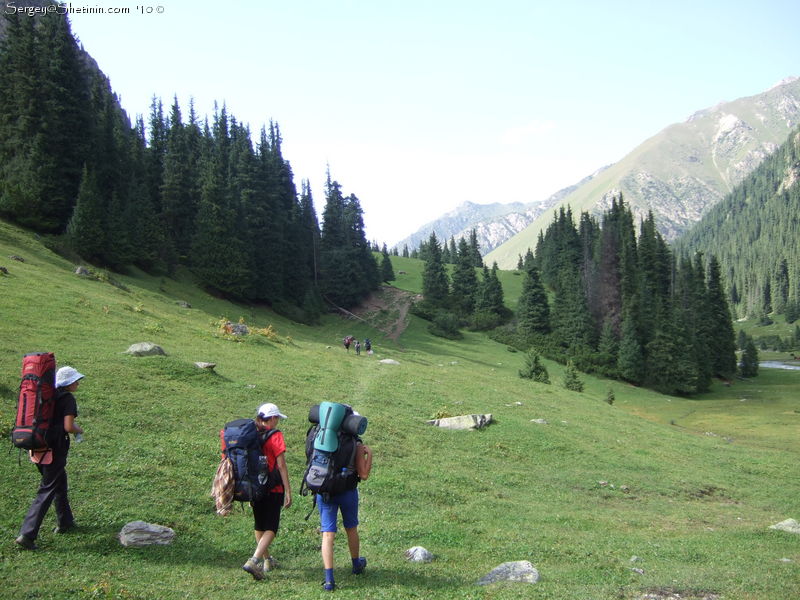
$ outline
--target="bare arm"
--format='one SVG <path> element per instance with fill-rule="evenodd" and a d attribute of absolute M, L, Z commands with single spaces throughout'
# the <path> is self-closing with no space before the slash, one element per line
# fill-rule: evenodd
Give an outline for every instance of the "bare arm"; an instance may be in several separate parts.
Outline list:
<path fill-rule="evenodd" d="M 289 508 L 292 503 L 292 499 L 287 467 L 285 459 L 285 453 L 282 453 L 277 456 L 276 461 L 278 469 L 281 475 L 283 488 L 284 488 L 284 501 L 283 508 Z"/>
<path fill-rule="evenodd" d="M 79 434 L 83 434 L 83 430 L 80 426 L 75 423 L 75 415 L 64 415 L 64 430 L 68 433 Z"/>

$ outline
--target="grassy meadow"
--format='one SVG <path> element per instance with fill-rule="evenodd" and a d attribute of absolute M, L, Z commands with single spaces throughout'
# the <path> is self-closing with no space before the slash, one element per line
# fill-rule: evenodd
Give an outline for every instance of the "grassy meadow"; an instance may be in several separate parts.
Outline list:
<path fill-rule="evenodd" d="M 364 439 L 376 452 L 372 477 L 360 486 L 362 554 L 370 560 L 365 576 L 351 576 L 343 531 L 336 543 L 337 598 L 380 599 L 637 599 L 646 597 L 717 598 L 729 600 L 784 600 L 800 597 L 800 536 L 769 529 L 776 522 L 800 517 L 800 372 L 763 370 L 756 380 L 716 386 L 710 394 L 693 399 L 671 397 L 584 375 L 585 392 L 571 393 L 560 386 L 563 367 L 545 360 L 553 385 L 538 384 L 517 377 L 524 356 L 473 332 L 457 343 L 428 335 L 425 324 L 414 317 L 397 344 L 363 323 L 328 315 L 318 328 L 294 324 L 261 307 L 236 304 L 205 294 L 183 273 L 177 280 L 134 272 L 89 279 L 74 275 L 75 264 L 51 252 L 35 237 L 0 221 L 0 285 L 0 431 L 6 440 L 14 419 L 21 355 L 46 349 L 87 375 L 76 395 L 86 441 L 72 446 L 68 468 L 72 506 L 81 530 L 76 534 L 54 535 L 52 510 L 41 529 L 38 552 L 22 552 L 12 543 L 38 484 L 38 471 L 14 449 L 0 459 L 0 598 L 241 599 L 324 597 L 316 514 L 305 520 L 312 501 L 296 495 L 271 550 L 282 566 L 258 583 L 240 568 L 254 548 L 250 507 L 216 517 L 208 491 L 219 457 L 219 430 L 226 421 L 253 414 L 260 402 L 273 401 L 291 418 L 282 423 L 293 490 L 300 489 L 308 408 L 323 400 L 347 402 L 370 419 Z M 124 548 L 115 536 L 132 519 L 172 526 L 178 535 L 170 547 Z M 528 559 L 540 572 L 540 583 L 476 586 L 476 581 L 502 562 Z M 496 422 L 480 432 L 453 432 L 430 427 L 424 421 L 441 414 L 492 413 Z M 398 259 L 394 266 L 400 289 L 420 291 L 420 262 Z M 242 321 L 259 330 L 239 341 L 219 333 L 220 319 Z M 375 355 L 346 353 L 340 343 L 345 334 L 373 339 Z M 143 340 L 160 344 L 168 356 L 136 358 L 123 353 L 129 345 Z M 406 562 L 404 551 L 421 544 L 437 557 L 430 565 Z M 515 305 L 521 277 L 502 274 L 509 306 Z M 216 362 L 214 372 L 197 368 L 194 361 Z M 616 398 L 612 406 L 604 401 L 610 388 Z M 380 364 L 382 358 L 396 359 L 400 365 Z"/>

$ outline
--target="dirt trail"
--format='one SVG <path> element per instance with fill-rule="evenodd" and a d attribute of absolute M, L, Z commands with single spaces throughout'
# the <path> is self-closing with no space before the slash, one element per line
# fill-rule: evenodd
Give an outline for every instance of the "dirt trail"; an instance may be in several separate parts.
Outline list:
<path fill-rule="evenodd" d="M 374 292 L 362 302 L 360 306 L 353 308 L 351 312 L 385 334 L 385 335 L 396 342 L 408 325 L 408 312 L 413 301 L 417 298 L 416 294 L 388 286 L 382 286 L 378 291 Z"/>

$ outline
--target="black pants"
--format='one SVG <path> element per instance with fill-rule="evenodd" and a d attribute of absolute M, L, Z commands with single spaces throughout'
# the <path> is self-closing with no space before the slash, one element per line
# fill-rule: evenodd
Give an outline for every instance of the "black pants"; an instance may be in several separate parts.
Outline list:
<path fill-rule="evenodd" d="M 63 527 L 71 525 L 74 521 L 68 498 L 68 487 L 67 474 L 65 469 L 67 460 L 67 454 L 54 454 L 52 463 L 48 465 L 37 464 L 41 477 L 40 486 L 20 529 L 20 534 L 32 540 L 36 540 L 43 520 L 51 504 L 55 501 L 57 524 Z"/>

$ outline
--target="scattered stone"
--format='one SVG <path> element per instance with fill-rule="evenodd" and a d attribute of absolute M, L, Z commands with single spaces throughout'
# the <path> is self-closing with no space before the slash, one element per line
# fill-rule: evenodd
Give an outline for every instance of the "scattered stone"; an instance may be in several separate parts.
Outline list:
<path fill-rule="evenodd" d="M 492 422 L 492 414 L 472 414 L 470 415 L 463 415 L 430 420 L 425 423 L 447 429 L 459 430 L 480 429 L 486 426 Z"/>
<path fill-rule="evenodd" d="M 547 425 L 548 423 L 549 422 L 545 419 L 541 418 L 536 418 L 538 419 L 532 419 L 530 422 L 538 424 Z"/>
<path fill-rule="evenodd" d="M 434 558 L 433 554 L 423 547 L 421 546 L 416 546 L 406 550 L 405 555 L 406 559 L 412 562 L 423 563 L 430 563 Z"/>
<path fill-rule="evenodd" d="M 133 521 L 125 525 L 121 530 L 118 535 L 121 545 L 128 547 L 139 547 L 153 545 L 166 545 L 171 544 L 175 536 L 175 531 L 168 527 L 155 524 L 151 524 L 143 521 Z"/>
<path fill-rule="evenodd" d="M 602 487 L 608 486 L 610 482 L 602 480 L 600 481 L 598 481 L 598 485 L 599 485 Z"/>
<path fill-rule="evenodd" d="M 626 493 L 628 493 L 630 490 L 629 486 L 625 485 L 621 485 L 623 486 L 620 486 L 620 490 Z"/>
<path fill-rule="evenodd" d="M 165 351 L 159 346 L 150 342 L 142 342 L 131 345 L 124 353 L 136 356 L 166 355 Z"/>
<path fill-rule="evenodd" d="M 639 556 L 633 555 L 629 560 L 629 562 L 638 562 L 641 560 Z"/>
<path fill-rule="evenodd" d="M 780 559 L 780 562 L 788 563 L 792 563 L 793 561 L 792 559 L 783 557 L 785 558 L 783 558 Z"/>
<path fill-rule="evenodd" d="M 787 532 L 789 533 L 800 534 L 800 524 L 797 520 L 793 519 L 788 519 L 781 522 L 771 526 L 770 525 L 770 529 L 773 529 Z"/>
<path fill-rule="evenodd" d="M 393 365 L 397 365 L 401 364 L 397 361 L 393 359 L 383 359 L 379 361 L 379 363 Z"/>
<path fill-rule="evenodd" d="M 645 571 L 643 569 L 639 568 L 631 568 L 630 570 L 640 575 L 644 575 Z"/>
<path fill-rule="evenodd" d="M 12 260 L 14 260 L 20 262 L 25 262 L 25 259 L 17 255 L 11 255 L 8 257 Z"/>
<path fill-rule="evenodd" d="M 216 363 L 208 362 L 196 362 L 194 363 L 198 368 L 212 370 L 216 367 Z"/>
<path fill-rule="evenodd" d="M 529 561 L 514 561 L 504 563 L 495 568 L 477 582 L 477 585 L 486 585 L 502 581 L 510 581 L 534 584 L 538 582 L 539 578 L 539 573 Z"/>
<path fill-rule="evenodd" d="M 82 266 L 78 266 L 75 271 L 74 273 L 77 275 L 85 277 L 91 277 L 91 272 L 87 268 Z"/>
<path fill-rule="evenodd" d="M 247 383 L 246 388 L 251 389 L 255 389 L 256 387 L 256 385 L 254 384 L 248 384 Z"/>
<path fill-rule="evenodd" d="M 8 275 L 9 273 L 6 267 L 2 266 L 0 266 L 0 273 L 5 274 L 3 275 Z"/>
<path fill-rule="evenodd" d="M 178 301 L 177 303 L 181 308 L 185 308 L 189 309 L 193 307 L 191 305 L 189 302 L 183 301 Z"/>

